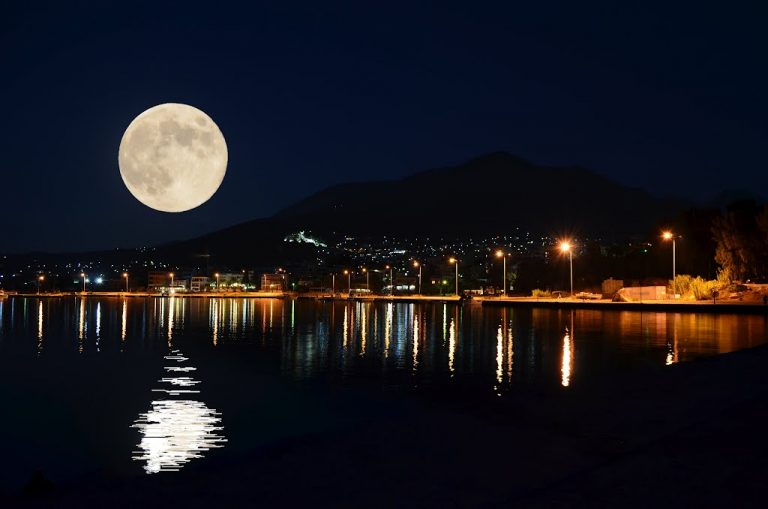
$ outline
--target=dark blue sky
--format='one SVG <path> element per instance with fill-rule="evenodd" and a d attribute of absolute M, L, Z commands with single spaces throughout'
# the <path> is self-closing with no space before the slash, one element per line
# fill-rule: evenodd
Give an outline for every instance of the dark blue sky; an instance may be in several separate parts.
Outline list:
<path fill-rule="evenodd" d="M 51 6 L 19 1 L 4 6 L 0 22 L 0 181 L 2 201 L 0 251 L 65 250 L 142 245 L 186 237 L 268 214 L 311 192 L 342 181 L 396 178 L 420 169 L 457 163 L 488 151 L 506 150 L 540 163 L 581 164 L 624 183 L 648 188 L 651 192 L 701 199 L 726 188 L 744 188 L 768 195 L 768 173 L 765 162 L 768 79 L 766 9 L 759 3 L 602 2 L 433 2 L 248 2 L 181 2 L 159 6 L 149 2 L 55 2 Z M 124 129 L 139 112 L 162 102 L 184 102 L 206 111 L 218 124 L 226 137 L 230 156 L 227 177 L 211 201 L 190 213 L 156 213 L 137 202 L 124 187 L 117 167 L 117 149 Z"/>

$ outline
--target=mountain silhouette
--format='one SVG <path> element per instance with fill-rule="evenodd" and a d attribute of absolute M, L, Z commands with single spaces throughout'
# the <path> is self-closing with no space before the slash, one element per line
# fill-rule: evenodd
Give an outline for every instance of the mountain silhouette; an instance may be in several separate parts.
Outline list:
<path fill-rule="evenodd" d="M 427 170 L 399 180 L 389 181 L 341 184 L 321 191 L 277 213 L 274 218 L 317 230 L 332 229 L 349 233 L 404 234 L 436 234 L 459 235 L 482 233 L 491 234 L 507 233 L 514 227 L 543 233 L 569 231 L 598 236 L 616 237 L 644 233 L 659 220 L 680 210 L 685 204 L 674 200 L 657 198 L 642 189 L 625 187 L 594 172 L 577 166 L 558 167 L 537 165 L 505 152 L 496 152 L 472 160 L 462 165 Z"/>
<path fill-rule="evenodd" d="M 682 201 L 658 198 L 639 188 L 629 188 L 587 169 L 576 166 L 548 166 L 538 165 L 504 152 L 494 152 L 455 166 L 426 170 L 398 180 L 350 183 L 332 186 L 283 209 L 271 217 L 253 220 L 190 240 L 159 247 L 159 251 L 181 256 L 185 253 L 216 253 L 215 259 L 235 263 L 278 263 L 282 260 L 314 256 L 311 247 L 282 242 L 285 235 L 304 229 L 326 238 L 338 235 L 372 236 L 441 236 L 457 238 L 479 235 L 497 235 L 514 234 L 515 230 L 554 235 L 567 234 L 614 239 L 646 234 L 664 218 L 672 217 L 691 204 Z"/>

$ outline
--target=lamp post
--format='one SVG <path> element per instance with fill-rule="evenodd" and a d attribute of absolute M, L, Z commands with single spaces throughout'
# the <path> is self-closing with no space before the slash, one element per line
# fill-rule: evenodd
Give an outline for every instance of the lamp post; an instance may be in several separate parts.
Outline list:
<path fill-rule="evenodd" d="M 418 281 L 419 281 L 418 291 L 418 295 L 421 295 L 422 283 L 422 267 L 419 261 L 414 261 L 413 264 L 414 267 L 418 267 L 419 271 Z"/>
<path fill-rule="evenodd" d="M 83 271 L 81 274 L 81 275 L 83 282 L 83 293 L 87 292 L 86 291 L 86 275 Z"/>
<path fill-rule="evenodd" d="M 570 276 L 570 294 L 573 298 L 573 290 L 574 292 L 573 283 L 573 274 L 572 253 L 573 251 L 571 243 L 568 241 L 562 241 L 559 247 L 562 252 L 567 252 L 569 256 Z"/>
<path fill-rule="evenodd" d="M 370 291 L 369 278 L 370 273 L 368 272 L 366 268 L 362 268 L 362 272 L 366 274 L 366 288 L 369 292 Z"/>
<path fill-rule="evenodd" d="M 39 296 L 40 292 L 40 289 L 41 285 L 45 278 L 44 275 L 39 275 L 37 279 L 37 293 Z"/>
<path fill-rule="evenodd" d="M 335 273 L 332 273 L 332 292 L 335 296 Z"/>
<path fill-rule="evenodd" d="M 170 289 L 171 293 L 173 291 L 174 283 L 174 273 L 172 272 L 169 274 L 171 282 Z"/>
<path fill-rule="evenodd" d="M 505 253 L 501 250 L 497 250 L 496 253 L 497 258 L 502 258 L 503 260 L 503 271 L 502 288 L 502 292 L 505 296 L 506 294 L 506 286 L 507 282 L 506 273 L 506 253 Z"/>
<path fill-rule="evenodd" d="M 670 231 L 665 231 L 662 235 L 663 239 L 668 241 L 671 240 L 672 242 L 672 278 L 673 298 L 676 298 L 677 294 L 675 277 L 676 279 L 676 239 L 674 234 Z"/>
<path fill-rule="evenodd" d="M 393 296 L 394 290 L 393 269 L 393 267 L 389 265 L 386 265 L 384 269 L 388 269 L 390 272 L 390 296 Z"/>
<path fill-rule="evenodd" d="M 220 284 L 219 286 L 220 280 L 220 275 L 219 273 L 215 273 L 216 281 L 216 287 L 217 293 L 220 289 Z"/>
<path fill-rule="evenodd" d="M 126 293 L 130 292 L 129 291 L 129 275 L 126 271 L 124 274 L 123 272 L 123 277 L 125 278 L 126 288 Z"/>
<path fill-rule="evenodd" d="M 459 285 L 458 264 L 459 260 L 454 257 L 449 258 L 449 262 L 455 265 L 455 295 L 459 296 Z"/>

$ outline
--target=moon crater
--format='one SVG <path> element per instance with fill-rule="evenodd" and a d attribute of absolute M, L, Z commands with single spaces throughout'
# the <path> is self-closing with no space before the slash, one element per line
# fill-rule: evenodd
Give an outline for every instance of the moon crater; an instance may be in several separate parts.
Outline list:
<path fill-rule="evenodd" d="M 218 189 L 225 175 L 228 157 L 226 142 L 217 125 L 203 111 L 188 105 L 173 103 L 166 103 L 150 108 L 135 118 L 126 129 L 120 144 L 118 159 L 122 179 L 132 195 L 144 204 L 154 209 L 166 212 L 183 212 L 194 208 L 206 202 Z"/>

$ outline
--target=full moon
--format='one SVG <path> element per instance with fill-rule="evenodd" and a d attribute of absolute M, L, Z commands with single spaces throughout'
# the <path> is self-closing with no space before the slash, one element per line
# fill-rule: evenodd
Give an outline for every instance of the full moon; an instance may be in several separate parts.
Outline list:
<path fill-rule="evenodd" d="M 225 175 L 228 157 L 227 146 L 221 131 L 211 118 L 199 109 L 185 104 L 168 103 L 155 106 L 138 115 L 127 128 L 120 143 L 118 159 L 121 176 L 130 193 L 142 203 L 153 209 L 166 212 L 183 212 L 199 206 L 209 200 L 218 189 Z"/>

